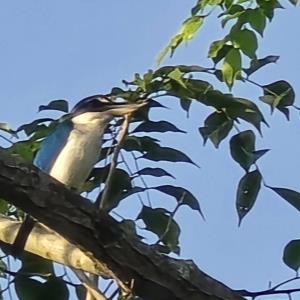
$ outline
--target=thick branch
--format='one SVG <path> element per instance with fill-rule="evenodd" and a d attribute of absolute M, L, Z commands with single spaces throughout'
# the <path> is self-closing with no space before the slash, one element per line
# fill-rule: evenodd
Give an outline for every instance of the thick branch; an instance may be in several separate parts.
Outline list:
<path fill-rule="evenodd" d="M 55 232 L 40 224 L 37 222 L 28 238 L 24 249 L 29 252 L 53 261 L 73 268 L 82 270 L 93 274 L 102 275 L 99 269 L 95 267 L 97 263 L 75 246 L 66 240 Z M 5 243 L 9 244 L 13 244 L 22 222 L 0 215 L 0 240 Z"/>
<path fill-rule="evenodd" d="M 175 259 L 155 252 L 150 246 L 143 243 L 132 233 L 126 232 L 123 226 L 104 212 L 98 212 L 91 202 L 73 193 L 55 180 L 31 166 L 22 166 L 10 159 L 4 158 L 0 161 L 0 197 L 8 201 L 31 215 L 50 228 L 54 230 L 80 249 L 86 254 L 99 262 L 100 268 L 105 269 L 106 274 L 122 283 L 132 290 L 133 294 L 138 295 L 147 300 L 166 300 L 170 299 L 175 300 L 181 299 L 198 300 L 239 300 L 244 299 L 229 288 L 198 269 L 193 262 Z"/>

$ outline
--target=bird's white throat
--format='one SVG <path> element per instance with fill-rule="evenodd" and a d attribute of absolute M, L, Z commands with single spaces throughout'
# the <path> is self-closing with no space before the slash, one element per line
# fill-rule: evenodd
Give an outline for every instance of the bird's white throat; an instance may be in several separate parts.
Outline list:
<path fill-rule="evenodd" d="M 102 121 L 103 125 L 99 124 L 99 120 L 88 121 L 88 118 L 83 118 L 78 116 L 74 123 L 74 127 L 69 136 L 63 148 L 60 152 L 56 160 L 49 173 L 53 177 L 60 181 L 69 187 L 73 187 L 79 189 L 83 184 L 90 173 L 94 165 L 95 165 L 99 158 L 104 131 L 107 123 Z M 83 122 L 86 120 L 87 123 Z"/>

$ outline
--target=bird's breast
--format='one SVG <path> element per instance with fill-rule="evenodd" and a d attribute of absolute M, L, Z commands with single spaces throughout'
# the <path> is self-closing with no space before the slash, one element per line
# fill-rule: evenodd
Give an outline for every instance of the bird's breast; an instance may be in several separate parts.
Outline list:
<path fill-rule="evenodd" d="M 93 167 L 99 159 L 99 156 L 103 134 L 103 130 L 99 131 L 99 128 L 90 128 L 83 126 L 75 126 L 71 132 L 64 146 L 58 155 L 54 163 L 49 172 L 49 174 L 69 187 L 80 188 L 87 178 Z"/>

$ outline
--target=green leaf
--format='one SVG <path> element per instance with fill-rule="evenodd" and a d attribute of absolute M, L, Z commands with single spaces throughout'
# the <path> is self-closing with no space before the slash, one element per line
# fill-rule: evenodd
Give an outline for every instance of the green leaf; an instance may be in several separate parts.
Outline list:
<path fill-rule="evenodd" d="M 267 85 L 263 85 L 264 96 L 268 96 L 270 95 L 275 97 L 276 99 L 275 104 L 273 104 L 273 109 L 276 108 L 281 107 L 285 107 L 293 105 L 295 100 L 295 93 L 293 87 L 287 82 L 283 80 L 280 80 Z"/>
<path fill-rule="evenodd" d="M 140 193 L 145 191 L 149 188 L 146 188 L 142 187 L 136 186 L 132 188 L 127 191 L 126 191 L 121 194 L 119 202 L 128 197 L 137 193 Z"/>
<path fill-rule="evenodd" d="M 42 289 L 40 295 L 40 299 L 45 300 L 54 300 L 52 299 L 59 300 L 68 300 L 69 298 L 69 291 L 66 284 L 62 278 L 56 277 L 52 277 L 49 279 L 43 284 Z"/>
<path fill-rule="evenodd" d="M 153 78 L 163 78 L 168 77 L 168 73 L 169 74 L 176 69 L 177 69 L 182 73 L 186 74 L 194 72 L 204 72 L 208 71 L 208 68 L 197 65 L 167 65 L 157 69 L 153 74 Z"/>
<path fill-rule="evenodd" d="M 219 18 L 225 16 L 229 15 L 230 16 L 234 16 L 236 13 L 240 12 L 244 13 L 245 10 L 243 6 L 238 4 L 231 4 L 226 11 L 225 11 L 219 15 L 218 16 Z"/>
<path fill-rule="evenodd" d="M 19 275 L 21 276 L 16 276 L 14 280 L 16 293 L 19 299 L 22 300 L 41 300 L 40 295 L 42 289 L 43 283 L 40 282 L 36 280 L 23 276 Z"/>
<path fill-rule="evenodd" d="M 52 261 L 46 259 L 28 252 L 24 252 L 22 256 L 22 265 L 20 270 L 18 270 L 22 273 L 33 273 L 38 274 L 41 276 L 45 275 L 46 276 L 50 276 L 48 275 L 54 274 L 54 270 Z"/>
<path fill-rule="evenodd" d="M 174 176 L 163 169 L 161 168 L 155 168 L 147 167 L 143 169 L 138 171 L 137 173 L 140 175 L 147 175 L 157 177 L 169 176 L 170 177 L 175 178 Z"/>
<path fill-rule="evenodd" d="M 207 91 L 203 96 L 202 94 L 202 98 L 196 100 L 208 106 L 214 107 L 216 110 L 221 111 L 233 105 L 235 101 L 234 97 L 230 94 L 225 94 L 217 90 L 212 90 L 212 89 Z"/>
<path fill-rule="evenodd" d="M 253 154 L 255 150 L 255 136 L 253 132 L 254 131 L 248 130 L 238 133 L 239 134 L 233 136 L 230 140 L 230 150 L 232 158 L 247 172 L 248 171 L 250 167 L 255 161 Z"/>
<path fill-rule="evenodd" d="M 182 35 L 183 39 L 184 42 L 191 40 L 195 35 L 203 24 L 204 20 L 204 17 L 200 16 L 192 16 L 184 21 L 181 28 L 180 29 L 178 34 Z"/>
<path fill-rule="evenodd" d="M 242 29 L 244 30 L 239 30 L 233 31 L 230 35 L 230 37 L 235 47 L 241 49 L 242 52 L 250 58 L 252 58 L 252 59 L 256 57 L 256 51 L 258 47 L 257 38 L 254 32 L 250 30 L 246 29 Z M 237 60 L 237 58 L 234 59 Z"/>
<path fill-rule="evenodd" d="M 238 49 L 231 49 L 227 54 L 225 57 L 224 62 L 222 67 L 222 71 L 223 79 L 226 83 L 231 90 L 235 80 L 237 79 L 241 72 L 241 55 Z"/>
<path fill-rule="evenodd" d="M 229 103 L 226 109 L 227 114 L 230 118 L 234 119 L 238 119 L 239 118 L 244 120 L 255 126 L 255 127 L 261 134 L 261 124 L 262 122 L 266 124 L 268 127 L 268 124 L 265 119 L 263 115 L 255 103 L 249 100 L 241 98 L 234 98 L 234 102 L 233 103 Z"/>
<path fill-rule="evenodd" d="M 209 138 L 216 148 L 217 148 L 222 140 L 225 139 L 232 128 L 233 124 L 233 121 L 229 119 L 228 118 L 223 112 L 215 112 L 213 113 L 207 117 L 204 123 L 204 127 L 199 128 L 199 131 L 203 138 L 204 142 L 205 145 L 206 142 Z"/>
<path fill-rule="evenodd" d="M 298 272 L 298 270 L 300 266 L 300 240 L 292 240 L 285 246 L 283 256 L 283 260 L 285 264 L 296 272 Z"/>
<path fill-rule="evenodd" d="M 148 152 L 142 156 L 145 160 L 146 159 L 154 161 L 160 161 L 179 162 L 183 162 L 190 163 L 198 167 L 199 167 L 196 163 L 191 160 L 187 155 L 180 151 L 169 147 L 163 147 L 159 146 L 154 149 Z"/>
<path fill-rule="evenodd" d="M 164 91 L 167 92 L 168 95 L 179 98 L 180 99 L 189 99 L 192 95 L 191 91 L 187 88 L 182 87 L 182 86 L 175 81 L 173 80 L 166 80 L 165 83 L 164 87 Z M 188 80 L 185 81 L 186 85 Z"/>
<path fill-rule="evenodd" d="M 192 101 L 188 99 L 180 99 L 180 105 L 183 110 L 186 111 L 187 115 L 187 117 L 189 116 L 189 112 L 191 105 Z"/>
<path fill-rule="evenodd" d="M 45 105 L 41 105 L 38 110 L 39 112 L 45 110 L 55 110 L 68 113 L 67 112 L 69 111 L 68 104 L 69 103 L 65 100 L 54 100 Z"/>
<path fill-rule="evenodd" d="M 271 111 L 271 113 L 273 113 L 275 109 L 276 108 L 277 108 L 281 100 L 281 96 L 267 95 L 259 97 L 260 100 L 265 103 L 269 105 L 270 105 Z M 287 115 L 286 117 L 289 119 Z M 280 108 L 277 109 L 280 110 Z M 286 115 L 285 112 L 284 114 Z"/>
<path fill-rule="evenodd" d="M 298 0 L 289 0 L 289 1 L 292 5 L 296 6 L 298 2 Z"/>
<path fill-rule="evenodd" d="M 263 33 L 266 26 L 266 18 L 263 12 L 260 8 L 255 8 L 257 9 L 249 9 L 248 12 L 251 12 L 247 14 L 247 18 L 249 23 L 252 28 L 262 36 L 263 36 Z"/>
<path fill-rule="evenodd" d="M 164 185 L 160 186 L 150 188 L 154 189 L 171 196 L 175 198 L 180 205 L 186 205 L 190 207 L 192 209 L 198 211 L 203 218 L 204 218 L 204 216 L 202 212 L 198 201 L 192 193 L 185 189 L 184 188 L 170 185 Z"/>
<path fill-rule="evenodd" d="M 212 42 L 210 45 L 208 53 L 208 57 L 211 58 L 215 58 L 218 54 L 218 53 L 223 47 L 225 43 L 225 40 L 219 40 Z"/>
<path fill-rule="evenodd" d="M 153 151 L 160 146 L 157 142 L 159 142 L 159 140 L 152 138 L 148 136 L 139 137 L 135 136 L 127 136 L 123 145 L 123 149 L 127 151 L 140 151 L 138 152 L 144 153 L 149 151 Z"/>
<path fill-rule="evenodd" d="M 109 211 L 116 207 L 117 207 L 121 200 L 125 199 L 124 198 L 122 194 L 128 192 L 132 187 L 130 175 L 124 170 L 120 169 L 116 168 L 118 169 L 115 169 L 111 178 L 111 183 L 109 188 L 107 192 L 109 196 L 107 199 L 108 199 L 103 207 L 104 210 Z"/>
<path fill-rule="evenodd" d="M 267 186 L 269 188 L 275 192 L 290 204 L 299 211 L 300 211 L 300 193 L 290 189 L 282 188 Z"/>
<path fill-rule="evenodd" d="M 142 91 L 146 92 L 147 88 L 146 90 L 146 84 L 144 80 L 142 79 L 138 73 L 136 73 L 135 76 L 134 83 L 142 89 Z"/>
<path fill-rule="evenodd" d="M 109 172 L 110 166 L 110 164 L 107 165 L 103 167 L 97 167 L 93 168 L 88 178 L 84 184 L 81 190 L 81 192 L 85 192 L 89 193 L 95 189 L 100 187 L 101 183 L 104 183 L 106 180 Z"/>
<path fill-rule="evenodd" d="M 41 119 L 37 119 L 30 123 L 26 124 L 24 124 L 18 127 L 17 132 L 19 132 L 23 130 L 27 136 L 29 136 L 33 133 L 39 128 L 39 124 L 46 122 L 51 122 L 54 120 L 51 118 L 39 118 Z"/>
<path fill-rule="evenodd" d="M 163 105 L 159 102 L 152 99 L 148 99 L 147 107 L 154 108 L 167 108 L 167 107 Z M 142 109 L 141 107 L 140 111 Z"/>
<path fill-rule="evenodd" d="M 213 89 L 212 85 L 209 82 L 201 80 L 194 79 L 190 79 L 186 82 L 189 93 L 187 98 L 193 98 L 200 102 L 205 104 L 208 105 L 205 101 L 207 97 L 207 93 Z"/>
<path fill-rule="evenodd" d="M 278 110 L 283 113 L 288 121 L 290 120 L 290 110 L 286 107 L 278 107 Z"/>
<path fill-rule="evenodd" d="M 160 133 L 169 132 L 175 132 L 186 133 L 186 132 L 182 130 L 177 128 L 176 126 L 169 122 L 165 121 L 154 121 L 146 120 L 146 121 L 137 126 L 132 132 L 134 133 L 139 132 L 162 132 Z"/>
<path fill-rule="evenodd" d="M 279 58 L 279 56 L 275 56 L 272 55 L 268 56 L 267 56 L 261 59 L 255 59 L 251 60 L 250 66 L 248 69 L 244 69 L 244 72 L 249 76 L 253 73 L 255 72 L 264 66 L 271 63 L 276 63 Z"/>
<path fill-rule="evenodd" d="M 216 64 L 222 60 L 227 55 L 230 50 L 234 49 L 232 45 L 229 45 L 225 44 L 218 52 L 218 54 L 214 57 L 212 58 L 215 64 Z"/>
<path fill-rule="evenodd" d="M 156 234 L 167 247 L 172 251 L 176 250 L 178 246 L 179 242 L 180 228 L 173 218 L 171 217 L 169 212 L 165 209 L 161 208 L 155 208 L 155 209 L 145 206 L 144 206 L 136 219 L 142 219 L 146 226 L 146 229 Z"/>
<path fill-rule="evenodd" d="M 233 3 L 233 0 L 225 0 L 224 3 L 225 8 L 228 9 L 231 7 L 232 7 Z"/>
<path fill-rule="evenodd" d="M 269 149 L 263 149 L 261 150 L 253 151 L 254 160 L 256 161 L 264 155 L 269 151 L 271 150 Z"/>
<path fill-rule="evenodd" d="M 6 215 L 6 214 L 8 211 L 9 206 L 8 202 L 0 198 L 0 214 Z"/>
<path fill-rule="evenodd" d="M 191 10 L 191 13 L 193 16 L 197 14 L 203 7 L 203 0 L 198 0 L 196 4 Z"/>
<path fill-rule="evenodd" d="M 8 149 L 10 154 L 16 155 L 22 158 L 24 161 L 25 162 L 31 163 L 33 159 L 35 153 L 39 147 L 39 143 L 35 141 L 31 141 L 29 140 L 27 141 L 23 141 L 15 143 L 9 148 Z"/>
<path fill-rule="evenodd" d="M 261 181 L 262 177 L 259 171 L 257 170 L 251 172 L 244 175 L 241 179 L 238 186 L 236 200 L 236 207 L 239 218 L 239 227 L 244 217 L 247 215 L 254 205 L 258 195 L 261 185 Z"/>
<path fill-rule="evenodd" d="M 223 13 L 222 16 L 223 14 L 225 15 L 225 19 L 224 17 L 221 22 L 222 28 L 224 28 L 228 21 L 235 19 L 239 17 L 245 13 L 243 12 L 245 12 L 243 7 L 239 5 L 233 5 L 234 8 L 237 7 L 236 12 L 235 12 L 232 14 L 228 14 Z M 240 10 L 237 9 L 239 8 Z"/>
<path fill-rule="evenodd" d="M 204 20 L 204 17 L 200 16 L 192 16 L 184 21 L 180 29 L 177 34 L 173 37 L 167 46 L 167 47 L 162 50 L 158 56 L 157 61 L 159 65 L 166 55 L 170 52 L 171 57 L 172 56 L 177 47 L 183 42 L 187 42 L 193 38 L 196 34 L 203 24 Z"/>
<path fill-rule="evenodd" d="M 214 63 L 216 64 L 224 58 L 231 49 L 233 49 L 233 47 L 232 45 L 228 45 L 226 44 L 227 40 L 227 37 L 226 39 L 214 41 L 215 42 L 211 43 L 208 54 L 208 57 L 213 59 Z"/>
<path fill-rule="evenodd" d="M 33 133 L 30 137 L 30 141 L 38 141 L 46 137 L 52 133 L 54 131 L 55 127 L 52 126 L 52 124 L 48 125 L 50 126 L 43 125 L 45 124 L 40 124 L 39 126 L 38 124 Z"/>
<path fill-rule="evenodd" d="M 168 77 L 173 80 L 177 82 L 179 84 L 184 88 L 186 88 L 186 86 L 183 80 L 184 79 L 183 77 L 184 73 L 183 73 L 178 69 L 180 68 L 175 68 L 173 71 L 168 74 Z"/>
<path fill-rule="evenodd" d="M 274 15 L 274 10 L 278 8 L 283 8 L 280 3 L 276 0 L 271 0 L 267 1 L 263 0 L 257 0 L 257 3 L 262 10 L 264 15 L 271 21 L 273 19 Z"/>
<path fill-rule="evenodd" d="M 236 120 L 239 118 L 244 120 L 250 123 L 255 126 L 260 133 L 260 126 L 262 122 L 268 125 L 264 118 L 262 114 L 255 103 L 249 100 L 241 98 L 235 98 L 230 94 L 224 94 L 217 90 L 209 90 L 204 94 L 199 94 L 199 99 L 197 98 L 198 101 L 206 105 L 214 107 L 218 111 L 224 111 L 228 117 L 228 119 Z"/>

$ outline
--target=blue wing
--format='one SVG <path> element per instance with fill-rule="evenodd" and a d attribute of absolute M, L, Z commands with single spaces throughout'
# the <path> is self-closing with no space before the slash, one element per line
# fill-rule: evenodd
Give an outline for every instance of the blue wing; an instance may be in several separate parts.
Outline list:
<path fill-rule="evenodd" d="M 42 143 L 40 148 L 33 162 L 33 164 L 45 172 L 49 173 L 56 159 L 61 151 L 65 145 L 69 136 L 69 135 L 73 128 L 72 123 L 67 121 L 57 126 L 57 127 Z"/>

